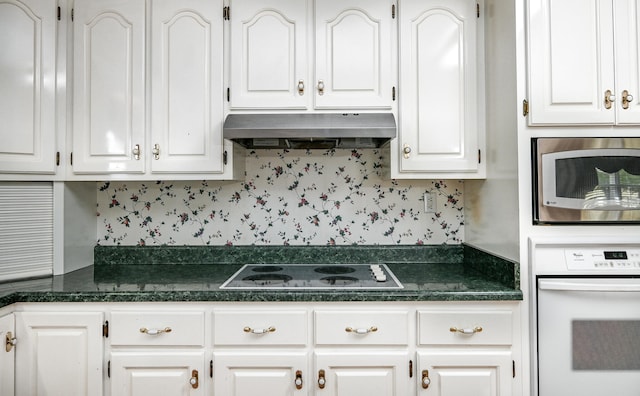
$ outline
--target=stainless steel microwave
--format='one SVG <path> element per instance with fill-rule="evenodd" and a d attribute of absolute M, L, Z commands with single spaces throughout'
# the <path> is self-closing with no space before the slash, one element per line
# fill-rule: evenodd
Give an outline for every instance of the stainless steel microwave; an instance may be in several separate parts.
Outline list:
<path fill-rule="evenodd" d="M 612 137 L 594 138 L 541 138 L 533 139 L 534 203 L 533 219 L 535 224 L 603 224 L 640 223 L 640 138 L 626 138 Z"/>

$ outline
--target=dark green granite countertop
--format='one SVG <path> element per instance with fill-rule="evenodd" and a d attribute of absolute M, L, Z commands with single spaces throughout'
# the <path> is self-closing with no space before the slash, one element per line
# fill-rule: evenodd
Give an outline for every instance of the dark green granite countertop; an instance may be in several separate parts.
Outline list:
<path fill-rule="evenodd" d="M 519 267 L 516 263 L 493 256 L 464 245 L 447 246 L 254 247 L 96 247 L 94 265 L 63 275 L 0 284 L 0 306 L 21 302 L 118 302 L 235 301 L 239 302 L 284 301 L 453 301 L 522 300 L 522 293 L 519 287 Z M 404 289 L 384 290 L 222 290 L 219 286 L 245 263 L 287 263 L 348 263 L 353 262 L 386 263 L 403 285 Z"/>

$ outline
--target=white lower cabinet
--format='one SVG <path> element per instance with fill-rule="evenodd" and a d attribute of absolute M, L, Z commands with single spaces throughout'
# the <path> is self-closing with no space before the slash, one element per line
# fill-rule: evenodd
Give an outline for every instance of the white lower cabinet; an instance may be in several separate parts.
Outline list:
<path fill-rule="evenodd" d="M 145 395 L 190 396 L 206 395 L 205 384 L 208 373 L 205 369 L 205 311 L 180 311 L 160 309 L 144 309 L 146 310 L 123 311 L 119 310 L 111 312 L 109 327 L 110 331 L 110 350 L 108 366 L 108 375 L 110 379 L 110 395 L 115 396 L 123 395 L 134 396 Z"/>
<path fill-rule="evenodd" d="M 248 396 L 263 395 L 297 396 L 523 396 L 520 378 L 514 378 L 522 350 L 519 332 L 520 312 L 518 302 L 255 302 L 201 302 L 167 303 L 20 303 L 4 308 L 0 320 L 0 335 L 17 340 L 8 353 L 0 355 L 0 395 L 81 395 Z"/>
<path fill-rule="evenodd" d="M 15 356 L 15 395 L 30 395 L 34 396 L 59 395 L 95 396 L 103 394 L 103 350 L 102 329 L 104 313 L 100 312 L 80 312 L 59 311 L 55 312 L 15 312 L 16 328 L 15 332 L 17 341 Z"/>
<path fill-rule="evenodd" d="M 300 396 L 309 394 L 310 378 L 308 367 L 308 314 L 306 309 L 268 309 L 260 310 L 250 309 L 226 309 L 214 310 L 213 319 L 213 379 L 215 395 L 236 396 L 263 394 L 267 395 Z"/>
<path fill-rule="evenodd" d="M 418 395 L 447 396 L 505 396 L 513 394 L 514 359 L 512 351 L 514 314 L 511 309 L 504 308 L 494 309 L 486 305 L 478 309 L 462 306 L 453 308 L 444 305 L 417 311 L 418 337 L 417 368 L 419 381 Z"/>
<path fill-rule="evenodd" d="M 4 340 L 5 344 L 4 351 L 0 351 L 0 395 L 13 395 L 15 379 L 14 380 L 15 368 L 14 360 L 15 358 L 15 349 L 13 344 L 15 339 L 15 317 L 12 313 L 4 316 L 0 317 L 0 339 Z"/>

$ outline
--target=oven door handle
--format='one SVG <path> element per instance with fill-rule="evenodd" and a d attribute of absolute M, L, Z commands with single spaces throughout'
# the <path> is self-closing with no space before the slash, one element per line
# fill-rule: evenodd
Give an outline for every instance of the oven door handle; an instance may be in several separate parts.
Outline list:
<path fill-rule="evenodd" d="M 609 283 L 605 282 L 597 283 L 573 282 L 567 281 L 561 281 L 539 280 L 538 285 L 539 290 L 573 291 L 585 291 L 608 292 L 640 292 L 640 282 L 636 283 L 617 283 L 613 282 Z"/>

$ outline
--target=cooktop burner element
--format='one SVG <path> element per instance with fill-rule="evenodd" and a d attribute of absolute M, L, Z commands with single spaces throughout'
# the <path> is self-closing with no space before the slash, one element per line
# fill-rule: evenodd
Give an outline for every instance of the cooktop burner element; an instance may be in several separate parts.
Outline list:
<path fill-rule="evenodd" d="M 404 287 L 385 264 L 280 264 L 276 265 L 268 264 L 246 264 L 219 287 L 223 289 L 367 289 L 371 290 L 380 289 L 400 289 Z"/>

